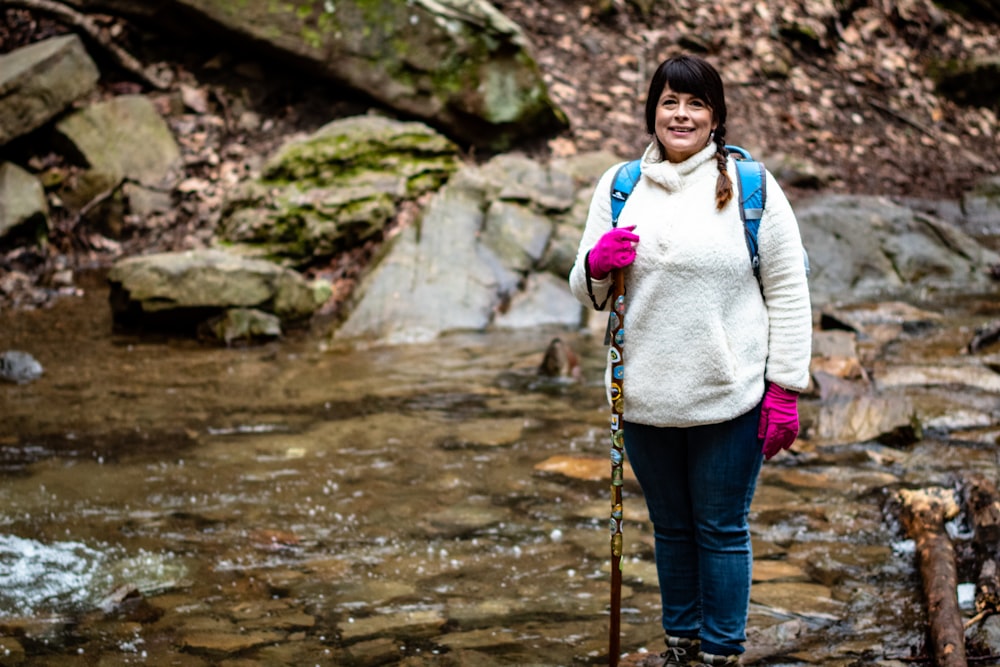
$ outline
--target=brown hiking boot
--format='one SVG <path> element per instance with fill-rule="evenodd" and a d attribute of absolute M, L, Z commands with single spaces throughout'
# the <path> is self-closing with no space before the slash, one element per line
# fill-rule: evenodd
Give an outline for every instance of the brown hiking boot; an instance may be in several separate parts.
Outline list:
<path fill-rule="evenodd" d="M 695 664 L 694 659 L 698 652 L 700 645 L 700 640 L 696 638 L 689 638 L 673 637 L 667 634 L 665 638 L 667 650 L 659 656 L 666 659 L 662 667 L 673 667 L 680 666 L 687 667 Z"/>

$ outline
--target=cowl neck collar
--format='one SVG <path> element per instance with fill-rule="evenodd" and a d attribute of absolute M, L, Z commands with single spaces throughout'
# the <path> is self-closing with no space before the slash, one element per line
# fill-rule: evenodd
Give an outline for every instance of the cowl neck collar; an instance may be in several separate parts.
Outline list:
<path fill-rule="evenodd" d="M 641 173 L 670 192 L 678 191 L 688 181 L 698 177 L 702 172 L 707 172 L 716 169 L 715 160 L 717 149 L 715 143 L 710 143 L 704 148 L 680 163 L 672 163 L 662 158 L 660 152 L 658 144 L 653 140 L 646 149 L 641 160 Z"/>

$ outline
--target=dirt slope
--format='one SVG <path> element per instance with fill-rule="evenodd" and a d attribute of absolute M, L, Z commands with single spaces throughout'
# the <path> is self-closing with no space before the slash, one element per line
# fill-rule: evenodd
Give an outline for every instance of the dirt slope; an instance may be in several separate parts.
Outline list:
<path fill-rule="evenodd" d="M 824 190 L 953 199 L 984 174 L 995 173 L 1000 150 L 996 112 L 983 107 L 963 107 L 936 94 L 928 72 L 935 60 L 973 55 L 986 56 L 1000 52 L 1000 31 L 996 26 L 971 22 L 935 6 L 930 0 L 752 0 L 592 1 L 588 2 L 501 0 L 494 3 L 528 32 L 553 95 L 570 116 L 573 127 L 563 140 L 549 144 L 556 153 L 605 147 L 627 157 L 638 153 L 648 142 L 641 111 L 649 76 L 661 59 L 684 51 L 704 56 L 719 68 L 726 82 L 729 117 L 727 141 L 743 145 L 766 158 L 778 153 L 810 159 L 827 178 Z M 645 16 L 636 7 L 651 6 Z"/>

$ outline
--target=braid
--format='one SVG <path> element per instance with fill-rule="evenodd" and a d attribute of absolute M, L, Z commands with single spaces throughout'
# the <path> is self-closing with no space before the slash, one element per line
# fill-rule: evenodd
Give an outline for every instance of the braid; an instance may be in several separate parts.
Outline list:
<path fill-rule="evenodd" d="M 726 129 L 724 124 L 719 124 L 714 131 L 714 141 L 717 147 L 716 157 L 719 173 L 716 186 L 716 205 L 718 210 L 722 210 L 732 198 L 732 183 L 728 173 L 727 162 L 727 157 L 728 153 L 725 147 L 725 139 Z"/>

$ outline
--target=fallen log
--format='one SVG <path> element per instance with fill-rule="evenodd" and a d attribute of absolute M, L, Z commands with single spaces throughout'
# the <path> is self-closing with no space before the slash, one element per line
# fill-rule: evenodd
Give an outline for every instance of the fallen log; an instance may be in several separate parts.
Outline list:
<path fill-rule="evenodd" d="M 930 640 L 936 665 L 940 667 L 967 667 L 964 637 L 964 626 L 957 598 L 957 575 L 954 549 L 944 526 L 945 521 L 958 515 L 959 508 L 952 491 L 938 487 L 920 490 L 901 490 L 898 495 L 901 505 L 901 519 L 909 537 L 915 541 L 916 549 L 928 614 Z"/>

